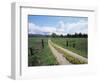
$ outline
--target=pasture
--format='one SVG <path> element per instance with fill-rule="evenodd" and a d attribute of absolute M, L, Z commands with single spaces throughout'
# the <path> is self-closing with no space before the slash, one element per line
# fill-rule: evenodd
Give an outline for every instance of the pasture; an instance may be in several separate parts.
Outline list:
<path fill-rule="evenodd" d="M 57 65 L 59 64 L 54 56 L 54 55 L 50 49 L 48 43 L 48 39 L 51 38 L 51 41 L 56 44 L 59 45 L 59 46 L 69 50 L 82 56 L 86 58 L 88 58 L 88 53 L 87 55 L 88 51 L 88 43 L 87 38 L 68 38 L 54 37 L 56 38 L 50 37 L 29 37 L 28 40 L 28 66 L 42 66 L 53 65 Z M 79 62 L 78 60 L 74 58 L 68 57 L 69 56 L 65 54 L 67 53 L 62 53 L 66 55 L 64 56 L 68 56 L 65 58 L 71 62 L 71 63 L 75 64 L 79 63 L 81 64 L 84 62 Z M 62 52 L 62 51 L 58 49 L 57 48 L 58 52 Z"/>
<path fill-rule="evenodd" d="M 73 52 L 74 52 L 84 57 L 88 58 L 88 54 L 87 56 L 88 52 L 88 43 L 87 38 L 51 38 L 52 41 L 56 44 L 66 49 L 66 48 L 72 51 Z"/>
<path fill-rule="evenodd" d="M 57 65 L 58 63 L 50 50 L 48 46 L 48 38 L 44 37 L 29 37 L 28 40 L 28 66 L 38 66 L 53 65 Z M 32 52 L 31 50 L 32 48 Z"/>

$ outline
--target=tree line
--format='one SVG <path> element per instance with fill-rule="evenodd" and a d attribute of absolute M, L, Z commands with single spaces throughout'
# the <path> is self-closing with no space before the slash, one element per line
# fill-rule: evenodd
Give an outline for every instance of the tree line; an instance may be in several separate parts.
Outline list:
<path fill-rule="evenodd" d="M 55 33 L 50 34 L 52 35 L 47 35 L 35 34 L 28 34 L 28 37 L 50 37 L 57 38 L 55 37 L 68 38 L 87 38 L 89 36 L 86 34 L 78 33 L 70 34 L 62 35 L 64 34 L 59 35 Z"/>
<path fill-rule="evenodd" d="M 59 35 L 55 34 L 57 33 L 52 33 L 52 35 L 50 36 L 55 37 L 68 38 L 87 38 L 89 36 L 87 34 L 77 33 L 73 34 L 61 35 L 63 34 Z"/>

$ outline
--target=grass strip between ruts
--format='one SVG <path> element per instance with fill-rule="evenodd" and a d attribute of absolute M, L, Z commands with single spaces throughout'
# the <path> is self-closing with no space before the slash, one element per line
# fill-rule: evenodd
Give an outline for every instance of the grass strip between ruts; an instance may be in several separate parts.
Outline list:
<path fill-rule="evenodd" d="M 63 50 L 59 47 L 57 47 L 59 46 L 55 44 L 50 40 L 49 39 L 50 44 L 57 50 L 59 51 L 57 52 L 59 52 L 63 54 L 64 54 L 64 56 L 70 63 L 75 64 L 86 64 L 88 63 L 84 61 L 77 58 L 73 56 L 72 56 Z"/>

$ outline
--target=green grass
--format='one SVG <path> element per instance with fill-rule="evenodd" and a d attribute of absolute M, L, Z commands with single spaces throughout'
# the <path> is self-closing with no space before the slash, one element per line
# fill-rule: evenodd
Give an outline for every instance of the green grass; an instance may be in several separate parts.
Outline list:
<path fill-rule="evenodd" d="M 88 47 L 87 43 L 88 45 L 87 40 L 87 38 L 51 38 L 52 41 L 60 46 L 64 48 L 66 48 L 84 57 L 88 58 L 87 51 Z M 68 47 L 66 44 L 67 40 L 68 42 Z M 73 44 L 75 44 L 75 47 L 73 47 Z"/>
<path fill-rule="evenodd" d="M 35 49 L 38 48 L 40 48 L 39 50 L 35 52 L 34 50 L 35 54 L 33 55 L 30 54 L 30 50 L 28 50 L 28 66 L 39 66 L 52 65 L 57 65 L 58 63 L 56 60 L 56 59 L 53 55 L 50 49 L 49 50 L 48 42 L 48 38 L 36 37 L 32 37 L 28 39 L 28 47 L 30 48 L 31 47 Z M 44 48 L 41 48 L 41 40 L 42 38 L 44 41 Z"/>
<path fill-rule="evenodd" d="M 70 63 L 75 64 L 86 64 L 87 62 L 80 60 L 70 55 L 59 47 L 58 47 L 53 43 L 50 41 L 50 44 L 57 50 L 64 55 L 64 56 Z"/>
<path fill-rule="evenodd" d="M 46 37 L 29 37 L 28 40 L 28 48 L 30 48 L 30 47 L 34 49 L 40 49 L 38 50 L 32 50 L 35 52 L 32 56 L 29 49 L 28 50 L 28 66 L 41 66 L 54 65 L 58 65 L 58 63 L 56 59 L 49 48 L 48 43 L 48 38 Z M 87 38 L 51 38 L 52 42 L 64 48 L 66 48 L 82 56 L 87 58 L 88 57 L 87 52 L 88 47 L 87 44 L 88 44 L 87 42 Z M 68 61 L 74 64 L 82 64 L 87 63 L 82 61 L 81 61 L 76 58 L 75 58 L 71 56 L 67 54 L 69 53 L 67 53 L 53 45 L 60 53 L 63 53 L 67 60 L 70 60 Z M 44 48 L 41 48 L 41 42 L 42 38 L 44 41 Z M 68 41 L 68 46 L 66 45 L 66 41 Z M 73 45 L 75 42 L 75 47 L 73 47 Z"/>

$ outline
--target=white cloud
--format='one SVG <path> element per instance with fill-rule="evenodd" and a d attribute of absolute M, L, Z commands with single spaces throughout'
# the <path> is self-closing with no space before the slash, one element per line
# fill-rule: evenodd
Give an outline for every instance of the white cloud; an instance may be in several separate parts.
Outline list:
<path fill-rule="evenodd" d="M 56 28 L 47 26 L 43 26 L 41 27 L 33 23 L 29 23 L 29 34 L 51 34 L 56 31 Z"/>
<path fill-rule="evenodd" d="M 69 33 L 72 34 L 77 33 L 81 33 L 79 32 L 83 33 L 87 33 L 88 28 L 87 30 L 88 25 L 87 21 L 80 20 L 79 22 L 75 23 L 66 23 L 65 25 L 63 21 L 61 21 L 60 20 L 59 25 L 57 30 L 56 31 L 57 34 L 61 34 L 65 35 Z"/>
<path fill-rule="evenodd" d="M 87 33 L 88 28 L 87 30 L 88 24 L 86 21 L 80 21 L 76 23 L 67 24 L 67 26 L 66 24 L 67 30 L 68 33 L 72 33 L 72 34 L 76 32 L 77 33 L 81 33 L 79 32 L 83 33 Z"/>
<path fill-rule="evenodd" d="M 63 21 L 59 21 L 58 24 L 59 25 L 55 25 L 58 27 L 43 26 L 41 27 L 33 23 L 29 23 L 29 35 L 30 33 L 33 34 L 49 34 L 49 35 L 53 33 L 55 33 L 59 35 L 61 34 L 65 35 L 69 33 L 71 34 L 76 33 L 81 33 L 79 32 L 83 33 L 87 33 L 88 28 L 87 30 L 88 25 L 87 21 L 84 21 L 80 20 L 79 22 L 73 23 L 66 23 L 66 25 Z"/>

